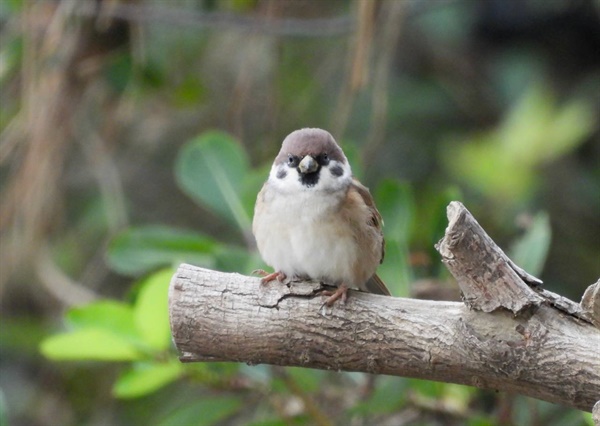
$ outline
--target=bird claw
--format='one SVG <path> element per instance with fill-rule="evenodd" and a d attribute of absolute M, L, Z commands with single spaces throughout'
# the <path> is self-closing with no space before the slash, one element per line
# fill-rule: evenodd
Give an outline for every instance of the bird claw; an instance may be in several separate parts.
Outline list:
<path fill-rule="evenodd" d="M 276 280 L 281 283 L 286 279 L 286 275 L 280 271 L 276 271 L 272 273 L 269 273 L 262 269 L 257 269 L 252 272 L 253 275 L 258 275 L 262 277 L 261 280 L 261 284 L 266 284 L 271 281 Z"/>
<path fill-rule="evenodd" d="M 326 296 L 329 296 L 325 301 L 322 306 L 330 307 L 339 299 L 341 299 L 341 304 L 345 304 L 347 300 L 348 294 L 347 295 L 348 287 L 342 283 L 335 291 L 325 290 L 321 293 Z"/>

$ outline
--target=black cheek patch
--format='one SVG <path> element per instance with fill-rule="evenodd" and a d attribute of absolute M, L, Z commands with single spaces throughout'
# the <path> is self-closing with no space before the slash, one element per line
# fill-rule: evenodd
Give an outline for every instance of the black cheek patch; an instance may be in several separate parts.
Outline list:
<path fill-rule="evenodd" d="M 287 175 L 287 173 L 285 169 L 281 168 L 277 171 L 276 177 L 279 179 L 284 179 Z"/>
<path fill-rule="evenodd" d="M 335 177 L 340 177 L 342 176 L 344 172 L 343 168 L 340 165 L 336 165 L 330 168 L 330 173 Z"/>

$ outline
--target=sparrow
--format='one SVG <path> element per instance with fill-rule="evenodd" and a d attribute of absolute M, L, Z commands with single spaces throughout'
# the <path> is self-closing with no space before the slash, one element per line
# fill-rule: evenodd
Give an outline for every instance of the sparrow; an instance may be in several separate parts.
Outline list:
<path fill-rule="evenodd" d="M 349 288 L 382 295 L 391 295 L 384 283 L 375 273 L 384 256 L 384 239 L 382 229 L 382 218 L 368 189 L 353 177 L 350 165 L 343 151 L 329 132 L 316 128 L 304 128 L 293 132 L 285 138 L 271 168 L 269 176 L 258 195 L 255 206 L 252 228 L 261 258 L 276 271 L 270 274 L 260 270 L 263 284 L 276 280 L 282 282 L 285 278 L 312 279 L 337 287 L 336 291 L 323 292 L 328 296 L 324 304 L 331 307 L 338 298 L 345 302 Z"/>

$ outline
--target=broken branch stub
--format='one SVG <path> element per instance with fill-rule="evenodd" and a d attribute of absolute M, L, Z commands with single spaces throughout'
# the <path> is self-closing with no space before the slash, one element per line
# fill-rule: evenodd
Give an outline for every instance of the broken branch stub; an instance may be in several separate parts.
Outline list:
<path fill-rule="evenodd" d="M 542 282 L 514 264 L 502 250 L 492 240 L 462 203 L 454 201 L 449 204 L 447 211 L 449 223 L 444 238 L 435 246 L 442 256 L 442 260 L 459 284 L 466 304 L 471 308 L 485 312 L 491 312 L 502 307 L 516 314 L 529 308 L 539 306 L 544 300 L 534 288 L 538 288 Z"/>
<path fill-rule="evenodd" d="M 582 298 L 581 304 L 581 308 L 584 314 L 588 320 L 598 328 L 600 328 L 600 279 L 594 284 L 593 284 L 587 288 Z"/>

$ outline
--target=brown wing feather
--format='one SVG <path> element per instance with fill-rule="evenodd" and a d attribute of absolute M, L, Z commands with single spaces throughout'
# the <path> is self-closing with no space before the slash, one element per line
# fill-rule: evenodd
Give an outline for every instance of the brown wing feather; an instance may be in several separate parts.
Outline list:
<path fill-rule="evenodd" d="M 376 207 L 373 198 L 370 193 L 368 188 L 363 185 L 357 180 L 353 178 L 352 185 L 357 191 L 364 201 L 367 206 L 368 206 L 371 213 L 371 217 L 370 224 L 378 230 L 382 237 L 382 245 L 381 250 L 382 252 L 380 262 L 381 264 L 383 262 L 385 254 L 385 240 L 383 237 L 383 230 L 382 232 L 383 221 L 382 217 Z"/>
<path fill-rule="evenodd" d="M 353 179 L 352 185 L 357 191 L 369 208 L 371 214 L 370 225 L 376 228 L 379 232 L 382 238 L 381 255 L 380 263 L 382 263 L 385 255 L 385 240 L 383 236 L 382 225 L 383 227 L 383 220 L 381 215 L 375 205 L 373 198 L 368 189 L 357 180 Z M 388 295 L 392 296 L 389 290 L 377 274 L 374 274 L 367 282 L 365 286 L 368 291 L 375 294 Z"/>
<path fill-rule="evenodd" d="M 392 296 L 389 290 L 381 279 L 376 273 L 366 282 L 366 289 L 371 293 Z"/>

